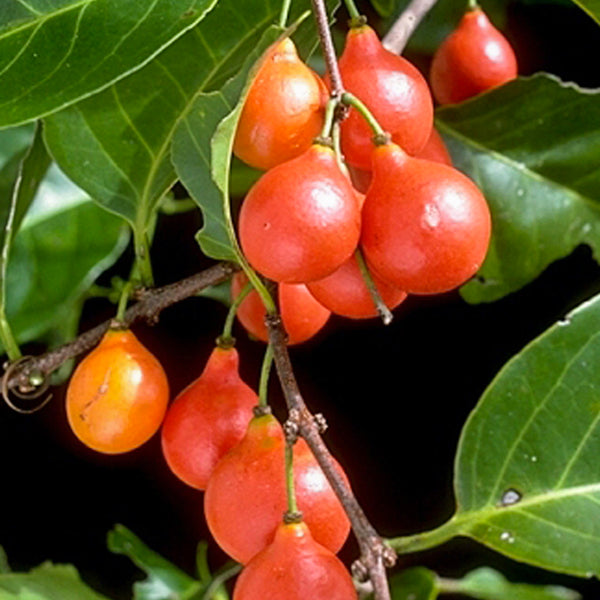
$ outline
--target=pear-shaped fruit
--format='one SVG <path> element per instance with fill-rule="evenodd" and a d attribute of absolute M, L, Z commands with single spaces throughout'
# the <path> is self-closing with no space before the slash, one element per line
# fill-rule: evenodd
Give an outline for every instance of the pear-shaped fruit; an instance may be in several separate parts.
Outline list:
<path fill-rule="evenodd" d="M 234 589 L 233 600 L 356 600 L 357 596 L 351 576 L 341 561 L 331 552 L 315 541 L 307 525 L 302 523 L 279 524 L 272 543 L 252 559 L 239 576 Z"/>
<path fill-rule="evenodd" d="M 299 58 L 293 40 L 286 38 L 272 47 L 267 53 L 246 98 L 235 136 L 233 150 L 236 156 L 253 167 L 266 170 L 298 156 L 309 148 L 314 138 L 320 133 L 324 118 L 324 109 L 328 95 L 323 81 Z"/>
<path fill-rule="evenodd" d="M 239 223 L 240 240 L 243 251 L 251 265 L 264 276 L 277 282 L 292 283 L 304 283 L 327 276 L 351 256 L 357 245 L 360 232 L 360 210 L 358 201 L 349 179 L 340 171 L 333 149 L 320 144 L 314 144 L 299 157 L 275 167 L 263 175 L 250 190 L 241 207 Z"/>
<path fill-rule="evenodd" d="M 409 157 L 401 148 L 392 143 L 380 146 L 374 151 L 373 180 L 367 193 L 363 213 L 362 247 L 368 263 L 381 278 L 409 293 L 424 294 L 440 293 L 459 286 L 476 272 L 484 260 L 489 244 L 491 225 L 490 213 L 485 198 L 473 182 L 457 170 L 444 164 Z"/>
<path fill-rule="evenodd" d="M 202 374 L 179 394 L 169 408 L 162 427 L 162 447 L 165 458 L 172 471 L 186 484 L 203 491 L 211 474 L 220 458 L 243 438 L 248 424 L 253 415 L 252 408 L 258 404 L 258 395 L 239 377 L 239 355 L 235 348 L 225 348 L 215 347 Z"/>
<path fill-rule="evenodd" d="M 287 506 L 284 451 L 285 441 L 281 426 L 272 414 L 253 418 L 242 441 L 220 460 L 209 480 L 204 500 L 204 507 L 207 523 L 216 541 L 224 551 L 237 561 L 245 564 L 272 541 Z M 305 442 L 300 440 L 294 445 L 294 480 L 298 505 L 315 539 L 333 552 L 337 552 L 345 542 L 349 532 L 349 522 L 343 508 Z"/>
<path fill-rule="evenodd" d="M 169 397 L 168 381 L 164 371 L 157 359 L 141 344 L 129 329 L 109 329 L 94 350 L 89 353 L 77 367 L 69 383 L 66 398 L 66 407 L 69 424 L 77 437 L 87 446 L 97 451 L 109 454 L 123 453 L 138 447 L 148 440 L 159 428 L 166 410 Z"/>
<path fill-rule="evenodd" d="M 346 89 L 357 97 L 368 107 L 385 131 L 392 135 L 392 139 L 411 155 L 417 154 L 425 145 L 433 125 L 433 103 L 427 83 L 419 71 L 407 60 L 385 49 L 374 30 L 367 25 L 349 29 L 344 50 L 339 61 L 340 72 Z M 341 124 L 342 151 L 346 159 L 352 166 L 365 170 L 371 170 L 372 139 L 373 133 L 363 117 L 354 109 L 350 109 L 348 117 Z"/>
<path fill-rule="evenodd" d="M 483 11 L 478 8 L 466 12 L 456 28 L 442 43 L 434 55 L 430 71 L 430 81 L 434 96 L 440 104 L 457 103 L 511 80 L 517 77 L 517 62 L 513 48 L 501 32 L 495 28 Z"/>

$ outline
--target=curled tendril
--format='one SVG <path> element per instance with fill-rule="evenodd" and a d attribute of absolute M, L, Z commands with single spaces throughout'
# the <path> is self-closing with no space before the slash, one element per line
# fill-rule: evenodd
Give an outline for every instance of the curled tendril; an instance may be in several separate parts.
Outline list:
<path fill-rule="evenodd" d="M 47 391 L 49 387 L 49 382 L 48 378 L 43 378 L 42 383 L 32 382 L 29 388 L 20 387 L 10 388 L 9 383 L 12 375 L 17 368 L 25 362 L 33 358 L 30 356 L 24 356 L 8 365 L 2 378 L 1 389 L 2 396 L 6 404 L 14 411 L 21 414 L 33 414 L 45 406 L 52 399 L 52 394 L 50 393 L 33 407 L 25 408 L 16 405 L 10 395 L 14 396 L 20 400 L 29 401 L 39 400 Z"/>

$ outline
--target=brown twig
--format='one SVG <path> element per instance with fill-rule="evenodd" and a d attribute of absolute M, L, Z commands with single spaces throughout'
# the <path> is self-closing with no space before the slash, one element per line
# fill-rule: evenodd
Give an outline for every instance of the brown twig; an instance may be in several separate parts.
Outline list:
<path fill-rule="evenodd" d="M 220 283 L 230 278 L 233 273 L 238 270 L 237 266 L 231 263 L 219 263 L 197 274 L 172 284 L 159 288 L 144 291 L 140 300 L 126 311 L 122 321 L 127 327 L 139 320 L 156 321 L 161 311 L 172 305 L 196 294 L 204 288 Z M 24 361 L 5 372 L 8 378 L 3 382 L 7 390 L 17 388 L 31 389 L 31 378 L 33 374 L 40 375 L 45 378 L 67 360 L 88 351 L 96 345 L 111 324 L 111 319 L 83 333 L 72 341 L 56 349 Z"/>
<path fill-rule="evenodd" d="M 398 54 L 402 53 L 409 39 L 419 24 L 429 11 L 436 4 L 437 0 L 412 0 L 384 37 L 383 36 L 382 42 L 385 48 L 392 52 Z"/>
<path fill-rule="evenodd" d="M 390 600 L 390 594 L 387 580 L 386 567 L 392 566 L 396 557 L 395 552 L 387 546 L 367 518 L 352 491 L 335 466 L 334 460 L 321 436 L 324 426 L 322 419 L 314 416 L 308 409 L 299 390 L 292 367 L 286 344 L 286 335 L 279 315 L 267 315 L 266 320 L 270 342 L 273 348 L 275 363 L 278 375 L 284 394 L 290 418 L 296 423 L 299 435 L 304 438 L 343 506 L 348 516 L 361 551 L 360 561 L 370 580 L 376 600 Z"/>
<path fill-rule="evenodd" d="M 335 98 L 340 98 L 344 91 L 343 84 L 337 60 L 335 49 L 329 28 L 329 22 L 325 4 L 322 0 L 312 0 L 313 13 L 317 22 L 317 26 L 320 42 L 331 83 L 331 96 Z"/>

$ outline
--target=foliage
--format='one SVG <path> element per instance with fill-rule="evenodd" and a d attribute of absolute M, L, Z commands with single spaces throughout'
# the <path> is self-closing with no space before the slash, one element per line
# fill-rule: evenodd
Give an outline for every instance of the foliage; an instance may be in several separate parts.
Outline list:
<path fill-rule="evenodd" d="M 232 141 L 244 98 L 266 48 L 282 35 L 292 33 L 303 58 L 309 57 L 317 41 L 308 0 L 294 0 L 287 30 L 275 24 L 281 9 L 279 0 L 155 0 L 150 3 L 118 0 L 6 0 L 0 10 L 0 240 L 5 249 L 0 264 L 0 304 L 18 344 L 34 341 L 56 346 L 75 337 L 85 299 L 103 293 L 96 282 L 129 248 L 136 257 L 131 275 L 149 285 L 153 282 L 148 250 L 170 193 L 188 194 L 204 220 L 196 238 L 204 255 L 213 259 L 234 261 L 249 269 L 235 239 L 233 194 L 242 195 L 256 175 L 231 161 Z M 400 554 L 433 547 L 455 536 L 468 536 L 517 561 L 580 577 L 600 576 L 600 485 L 596 465 L 600 447 L 598 342 L 600 296 L 582 304 L 519 352 L 492 381 L 462 429 L 455 466 L 456 513 L 447 523 L 431 531 L 389 540 Z M 516 80 L 465 102 L 436 110 L 436 124 L 448 145 L 455 165 L 479 184 L 492 210 L 493 234 L 490 252 L 478 275 L 461 289 L 462 298 L 472 304 L 495 302 L 531 283 L 552 264 L 583 244 L 591 248 L 595 262 L 600 262 L 600 94 L 544 72 Z M 391 580 L 395 600 L 430 600 L 447 591 L 487 600 L 575 600 L 577 594 L 560 587 L 513 584 L 493 570 L 479 569 L 458 580 L 445 580 L 425 568 L 404 570 Z M 209 573 L 202 549 L 198 578 L 192 578 L 150 550 L 130 532 L 119 525 L 108 536 L 111 551 L 129 556 L 149 577 L 133 587 L 136 600 L 193 599 L 214 588 L 217 597 L 228 598 L 224 586 Z M 0 571 L 0 600 L 103 599 L 84 585 L 73 567 L 46 563 L 25 574 Z M 410 50 L 429 55 L 454 25 L 466 3 L 441 0 L 411 40 Z M 407 5 L 405 0 L 373 0 L 382 33 Z M 600 5 L 597 0 L 553 0 L 600 22 Z M 508 1 L 489 0 L 489 13 L 499 27 L 506 23 Z M 221 290 L 207 290 L 206 296 L 225 297 Z M 327 2 L 332 15 L 339 2 Z"/>

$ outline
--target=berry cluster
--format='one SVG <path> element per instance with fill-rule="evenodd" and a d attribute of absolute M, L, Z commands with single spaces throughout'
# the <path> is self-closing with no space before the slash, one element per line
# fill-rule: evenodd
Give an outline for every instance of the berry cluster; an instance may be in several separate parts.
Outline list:
<path fill-rule="evenodd" d="M 340 122 L 340 148 L 331 143 L 332 124 L 326 117 L 327 96 L 318 75 L 301 62 L 289 38 L 273 47 L 267 54 L 248 95 L 235 139 L 234 152 L 249 165 L 267 170 L 246 195 L 239 216 L 239 236 L 242 249 L 250 265 L 263 276 L 278 283 L 280 305 L 290 344 L 301 342 L 315 334 L 327 321 L 327 311 L 351 318 L 370 318 L 378 315 L 377 300 L 392 310 L 410 294 L 438 294 L 458 287 L 480 268 L 489 246 L 491 219 L 485 199 L 474 183 L 452 166 L 451 158 L 433 124 L 433 100 L 426 80 L 410 62 L 384 48 L 374 30 L 362 22 L 350 28 L 338 66 L 345 91 L 341 101 L 349 106 L 347 117 Z M 456 30 L 440 48 L 432 63 L 431 80 L 435 97 L 442 103 L 459 101 L 516 77 L 516 64 L 512 49 L 479 8 L 468 11 Z M 241 303 L 239 319 L 254 336 L 266 341 L 263 309 L 257 294 Z M 244 282 L 241 274 L 234 285 L 233 294 L 236 298 Z M 306 123 L 302 130 L 294 129 L 296 123 Z M 325 86 L 331 87 L 330 76 L 325 77 Z"/>
<path fill-rule="evenodd" d="M 291 345 L 312 337 L 326 322 L 331 312 L 355 319 L 377 316 L 377 301 L 392 310 L 410 294 L 434 294 L 453 289 L 473 275 L 485 258 L 490 236 L 490 214 L 483 195 L 467 177 L 454 168 L 441 138 L 433 127 L 433 102 L 427 83 L 418 70 L 406 60 L 386 50 L 372 29 L 362 22 L 351 28 L 338 66 L 347 93 L 329 100 L 330 77 L 324 81 L 301 61 L 291 40 L 286 38 L 268 51 L 246 99 L 233 147 L 237 157 L 265 172 L 245 197 L 239 217 L 240 245 L 250 265 L 265 277 L 277 283 L 278 306 Z M 169 467 L 184 483 L 204 492 L 204 509 L 208 526 L 221 549 L 245 566 L 234 590 L 234 600 L 279 599 L 351 600 L 357 598 L 351 577 L 336 555 L 348 537 L 350 524 L 342 506 L 304 440 L 290 440 L 258 395 L 239 377 L 239 354 L 230 342 L 222 337 L 201 375 L 179 394 L 168 409 L 169 385 L 161 365 L 128 329 L 115 325 L 76 369 L 67 392 L 67 416 L 76 436 L 88 446 L 103 453 L 122 453 L 140 446 L 162 426 L 162 450 Z M 479 9 L 467 12 L 459 27 L 437 52 L 430 71 L 433 90 L 438 102 L 457 102 L 516 76 L 513 52 Z M 254 336 L 267 342 L 265 309 L 256 291 L 248 291 L 248 277 L 238 272 L 232 282 L 232 296 L 248 293 L 236 310 L 239 320 Z M 339 125 L 339 146 L 332 141 L 338 103 L 346 104 L 347 115 Z M 333 463 L 342 478 L 348 481 L 339 464 Z"/>

